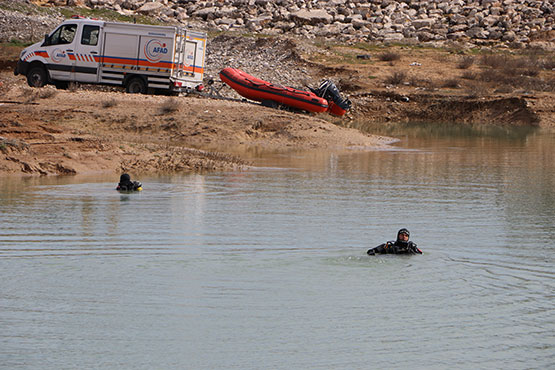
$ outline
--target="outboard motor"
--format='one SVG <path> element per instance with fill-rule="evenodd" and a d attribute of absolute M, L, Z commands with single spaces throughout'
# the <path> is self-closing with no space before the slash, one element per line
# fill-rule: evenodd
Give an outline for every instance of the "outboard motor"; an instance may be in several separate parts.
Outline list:
<path fill-rule="evenodd" d="M 351 103 L 349 99 L 341 97 L 339 90 L 333 82 L 329 80 L 324 80 L 317 89 L 309 88 L 314 94 L 327 100 L 330 104 L 330 109 L 331 113 L 338 115 L 342 115 L 351 108 Z"/>

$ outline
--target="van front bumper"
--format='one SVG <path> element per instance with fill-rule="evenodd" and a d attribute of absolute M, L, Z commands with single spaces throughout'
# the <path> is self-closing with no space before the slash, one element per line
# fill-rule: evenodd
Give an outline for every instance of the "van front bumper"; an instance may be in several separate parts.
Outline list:
<path fill-rule="evenodd" d="M 17 64 L 14 70 L 14 75 L 16 75 L 16 76 L 20 74 L 22 75 L 26 75 L 28 68 L 29 63 L 20 59 L 21 60 L 18 60 Z"/>

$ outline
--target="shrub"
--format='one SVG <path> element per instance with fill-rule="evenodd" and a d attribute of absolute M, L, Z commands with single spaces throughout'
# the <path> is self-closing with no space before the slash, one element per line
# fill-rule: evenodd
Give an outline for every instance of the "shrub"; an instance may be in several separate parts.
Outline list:
<path fill-rule="evenodd" d="M 455 78 L 453 78 L 451 79 L 445 80 L 442 85 L 442 87 L 447 88 L 458 88 L 460 87 L 459 80 Z"/>
<path fill-rule="evenodd" d="M 498 93 L 512 93 L 514 90 L 512 86 L 506 85 L 502 85 L 493 92 Z"/>
<path fill-rule="evenodd" d="M 506 74 L 499 71 L 493 70 L 486 70 L 481 72 L 480 72 L 477 77 L 478 80 L 485 82 L 495 82 L 500 83 L 507 80 L 507 79 L 511 79 L 511 76 L 507 76 Z"/>
<path fill-rule="evenodd" d="M 536 66 L 530 66 L 530 67 L 522 69 L 520 72 L 521 75 L 532 77 L 535 77 L 539 75 L 540 71 Z"/>
<path fill-rule="evenodd" d="M 0 151 L 4 153 L 7 153 L 8 149 L 9 146 L 18 150 L 23 150 L 28 149 L 29 145 L 25 142 L 21 140 L 16 139 L 12 139 L 0 138 Z"/>
<path fill-rule="evenodd" d="M 555 70 L 555 58 L 547 58 L 539 61 L 539 63 L 538 63 L 541 68 L 548 70 Z"/>
<path fill-rule="evenodd" d="M 470 71 L 466 71 L 462 74 L 461 78 L 468 80 L 475 80 L 477 76 L 476 73 Z"/>
<path fill-rule="evenodd" d="M 26 95 L 24 102 L 25 103 L 27 104 L 35 102 L 39 97 L 39 92 L 35 91 L 33 91 Z"/>
<path fill-rule="evenodd" d="M 57 94 L 57 92 L 56 90 L 48 89 L 43 89 L 45 90 L 41 90 L 39 94 L 39 98 L 43 99 L 47 99 L 53 97 Z"/>
<path fill-rule="evenodd" d="M 486 87 L 481 84 L 474 84 L 468 87 L 467 94 L 469 98 L 477 98 L 482 97 L 488 93 L 488 91 Z"/>
<path fill-rule="evenodd" d="M 474 62 L 474 57 L 470 56 L 465 56 L 459 60 L 459 62 L 457 66 L 458 69 L 467 69 L 471 67 Z"/>
<path fill-rule="evenodd" d="M 117 101 L 113 98 L 112 99 L 106 100 L 105 99 L 102 103 L 102 107 L 104 108 L 108 108 L 113 107 L 117 105 Z"/>
<path fill-rule="evenodd" d="M 500 71 L 507 76 L 516 76 L 521 75 L 533 77 L 538 76 L 542 65 L 539 59 L 535 56 L 512 58 L 508 56 L 500 55 L 484 55 L 482 58 L 482 64 L 484 65 Z M 494 74 L 494 76 L 499 77 L 499 75 Z"/>
<path fill-rule="evenodd" d="M 430 79 L 421 79 L 414 76 L 411 76 L 408 82 L 411 86 L 423 88 L 435 88 L 436 86 L 434 82 Z"/>
<path fill-rule="evenodd" d="M 482 65 L 491 67 L 496 69 L 504 67 L 507 65 L 508 58 L 507 57 L 503 55 L 487 54 L 488 55 L 483 55 L 481 59 L 481 63 Z"/>
<path fill-rule="evenodd" d="M 73 81 L 68 84 L 68 91 L 72 92 L 76 92 L 78 90 L 79 84 L 76 82 Z"/>
<path fill-rule="evenodd" d="M 404 83 L 407 77 L 405 72 L 399 71 L 397 71 L 385 79 L 385 82 L 390 85 L 398 85 Z"/>
<path fill-rule="evenodd" d="M 159 112 L 161 115 L 168 114 L 172 113 L 178 110 L 178 102 L 173 98 L 169 98 L 171 99 L 167 99 L 164 103 L 163 102 L 159 109 Z"/>
<path fill-rule="evenodd" d="M 378 59 L 381 61 L 396 61 L 400 59 L 401 58 L 400 54 L 393 52 L 384 52 L 378 56 Z"/>

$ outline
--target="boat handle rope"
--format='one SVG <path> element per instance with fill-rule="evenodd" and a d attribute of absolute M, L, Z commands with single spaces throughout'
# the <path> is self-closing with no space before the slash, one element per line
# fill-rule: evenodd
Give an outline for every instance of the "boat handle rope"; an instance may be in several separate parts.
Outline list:
<path fill-rule="evenodd" d="M 264 86 L 266 86 L 271 89 L 279 91 L 286 91 L 300 95 L 310 96 L 311 94 L 308 92 L 300 91 L 296 91 L 296 90 L 292 88 L 284 87 L 272 84 L 270 84 L 258 83 L 250 79 L 246 78 L 244 79 L 248 81 L 248 82 L 257 87 Z"/>

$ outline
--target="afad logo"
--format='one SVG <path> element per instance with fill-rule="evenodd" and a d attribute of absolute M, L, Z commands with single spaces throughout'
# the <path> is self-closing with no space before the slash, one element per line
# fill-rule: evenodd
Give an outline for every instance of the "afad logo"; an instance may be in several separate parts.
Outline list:
<path fill-rule="evenodd" d="M 153 39 L 145 44 L 144 51 L 145 56 L 149 62 L 155 63 L 161 60 L 163 56 L 168 53 L 168 49 L 165 42 L 163 43 L 157 39 Z"/>
<path fill-rule="evenodd" d="M 51 58 L 55 63 L 59 63 L 60 62 L 66 58 L 66 54 L 63 50 L 56 48 L 51 54 Z"/>

